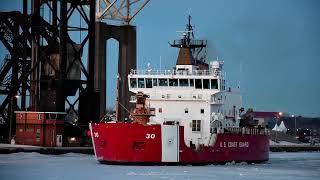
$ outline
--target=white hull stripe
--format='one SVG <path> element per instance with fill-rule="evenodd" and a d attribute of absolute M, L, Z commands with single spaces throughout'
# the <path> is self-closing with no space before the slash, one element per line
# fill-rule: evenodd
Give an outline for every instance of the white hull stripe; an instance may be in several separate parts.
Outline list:
<path fill-rule="evenodd" d="M 94 135 L 92 129 L 92 125 L 93 124 L 89 123 L 89 127 L 91 135 L 92 143 L 93 143 L 93 147 L 95 155 L 96 160 L 98 160 L 96 152 L 96 148 L 94 147 L 96 147 L 94 141 L 94 136 L 93 138 Z"/>

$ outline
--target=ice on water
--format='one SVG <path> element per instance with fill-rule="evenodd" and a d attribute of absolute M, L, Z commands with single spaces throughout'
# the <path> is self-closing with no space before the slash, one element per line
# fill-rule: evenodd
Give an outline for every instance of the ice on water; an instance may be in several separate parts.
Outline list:
<path fill-rule="evenodd" d="M 133 179 L 142 180 L 165 179 L 171 180 L 178 179 L 189 180 L 187 179 L 233 180 L 240 179 L 265 180 L 279 179 L 283 180 L 306 179 L 319 179 L 320 175 L 320 152 L 302 152 L 298 153 L 270 153 L 270 161 L 264 164 L 230 163 L 223 165 L 191 166 L 127 166 L 105 165 L 99 164 L 95 159 L 93 155 L 87 155 L 70 153 L 63 155 L 44 155 L 36 153 L 28 153 L 0 154 L 0 180 L 35 180 L 39 179 L 44 180 L 90 180 Z"/>

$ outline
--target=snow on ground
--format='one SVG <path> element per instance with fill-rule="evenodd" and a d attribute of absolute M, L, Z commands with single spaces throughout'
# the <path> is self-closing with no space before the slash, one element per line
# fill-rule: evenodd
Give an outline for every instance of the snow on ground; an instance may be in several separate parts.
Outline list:
<path fill-rule="evenodd" d="M 281 141 L 277 142 L 270 140 L 269 141 L 270 145 L 274 145 L 289 146 L 293 145 L 296 146 L 310 146 L 310 143 L 303 143 L 297 144 L 299 143 L 293 143 L 285 141 Z"/>
<path fill-rule="evenodd" d="M 249 179 L 270 180 L 274 179 L 289 180 L 298 180 L 319 179 L 320 175 L 320 152 L 301 152 L 297 153 L 270 153 L 270 161 L 264 164 L 248 164 L 244 163 L 221 165 L 193 166 L 127 166 L 107 165 L 99 164 L 95 159 L 93 155 L 87 155 L 71 153 L 63 155 L 44 155 L 37 153 L 28 153 L 0 154 L 0 180 L 35 180 L 39 179 L 44 180 L 109 180 L 114 179 L 118 180 L 125 179 L 150 180 L 158 179 L 163 180 L 170 180 L 181 179 L 186 180 L 190 179 L 233 180 Z"/>
<path fill-rule="evenodd" d="M 26 145 L 14 144 L 4 144 L 0 143 L 0 149 L 1 147 L 6 148 L 11 148 L 9 147 L 16 148 L 21 148 L 19 147 L 24 148 L 26 147 L 31 148 L 39 148 L 39 146 Z"/>

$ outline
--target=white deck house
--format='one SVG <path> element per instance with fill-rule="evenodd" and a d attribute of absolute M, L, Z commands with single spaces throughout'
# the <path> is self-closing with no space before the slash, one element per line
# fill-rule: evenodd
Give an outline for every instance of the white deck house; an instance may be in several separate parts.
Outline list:
<path fill-rule="evenodd" d="M 239 110 L 241 107 L 241 97 L 238 89 L 226 88 L 222 70 L 223 63 L 218 61 L 212 61 L 208 70 L 199 70 L 199 67 L 195 65 L 177 65 L 175 70 L 158 71 L 152 70 L 143 70 L 139 71 L 133 70 L 129 75 L 129 90 L 134 93 L 141 92 L 150 96 L 148 100 L 151 108 L 155 108 L 155 117 L 151 117 L 151 123 L 157 123 L 161 124 L 168 123 L 178 123 L 185 127 L 185 140 L 187 145 L 194 144 L 204 144 L 208 145 L 210 143 L 211 135 L 216 133 L 219 129 L 223 129 L 229 127 L 239 127 Z M 136 102 L 133 96 L 131 101 Z"/>

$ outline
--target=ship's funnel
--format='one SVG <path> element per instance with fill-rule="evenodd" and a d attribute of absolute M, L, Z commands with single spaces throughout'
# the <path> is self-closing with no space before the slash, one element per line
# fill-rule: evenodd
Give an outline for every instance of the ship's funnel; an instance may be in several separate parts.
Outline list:
<path fill-rule="evenodd" d="M 185 47 L 181 48 L 180 49 L 179 54 L 177 59 L 177 63 L 175 64 L 180 65 L 194 65 L 194 60 L 190 49 Z"/>

